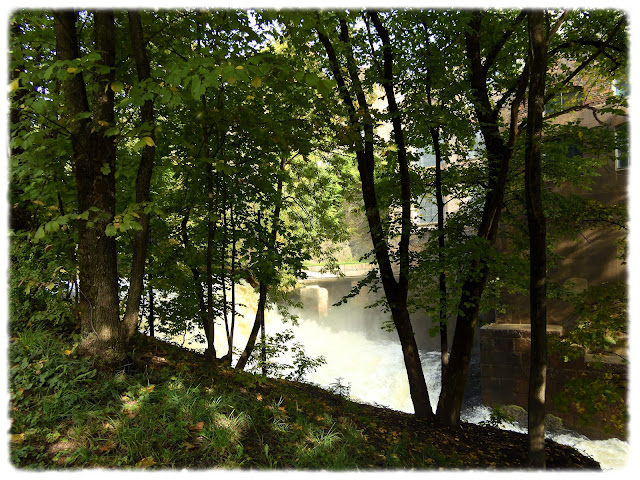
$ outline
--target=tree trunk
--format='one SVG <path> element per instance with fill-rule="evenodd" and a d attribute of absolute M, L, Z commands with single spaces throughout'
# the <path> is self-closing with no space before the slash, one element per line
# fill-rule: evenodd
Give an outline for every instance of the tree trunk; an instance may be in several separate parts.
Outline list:
<path fill-rule="evenodd" d="M 393 89 L 393 76 L 392 72 L 393 58 L 388 34 L 380 22 L 375 11 L 369 14 L 383 42 L 384 65 L 383 82 L 389 105 L 394 131 L 394 138 L 397 145 L 401 188 L 402 216 L 401 237 L 399 246 L 400 260 L 399 281 L 395 280 L 388 246 L 382 225 L 374 182 L 374 125 L 360 80 L 350 43 L 348 28 L 344 20 L 340 19 L 340 38 L 345 48 L 347 69 L 361 113 L 357 111 L 342 74 L 340 64 L 331 40 L 322 30 L 317 30 L 318 36 L 328 55 L 331 69 L 338 86 L 338 91 L 347 108 L 351 126 L 361 133 L 362 143 L 358 142 L 353 145 L 357 159 L 366 214 L 380 275 L 386 298 L 391 310 L 392 318 L 400 340 L 415 414 L 419 417 L 432 417 L 433 413 L 407 306 L 409 263 L 408 249 L 411 225 L 410 210 L 410 184 L 400 116 Z"/>
<path fill-rule="evenodd" d="M 264 321 L 264 316 L 267 294 L 267 287 L 265 283 L 261 281 L 259 284 L 259 299 L 254 324 L 250 333 L 246 346 L 237 363 L 235 369 L 242 370 L 245 368 L 247 362 L 250 357 L 256 342 L 258 333 Z"/>
<path fill-rule="evenodd" d="M 105 365 L 114 365 L 123 361 L 126 354 L 127 339 L 122 335 L 119 318 L 118 281 L 115 237 L 104 234 L 106 226 L 112 222 L 115 214 L 115 167 L 116 149 L 113 139 L 104 135 L 104 131 L 115 125 L 114 104 L 114 93 L 110 86 L 114 79 L 115 55 L 115 28 L 113 11 L 99 10 L 94 13 L 94 37 L 95 51 L 101 55 L 100 63 L 111 68 L 108 73 L 94 74 L 94 92 L 92 104 L 92 119 L 78 120 L 75 115 L 89 111 L 86 89 L 81 72 L 63 82 L 68 115 L 67 121 L 71 135 L 79 212 L 83 212 L 93 208 L 89 218 L 93 223 L 90 227 L 86 221 L 78 221 L 78 246 L 80 290 L 81 332 L 83 339 L 80 346 L 80 351 Z M 76 15 L 74 11 L 55 11 L 56 52 L 59 60 L 73 60 L 81 57 L 75 27 Z M 106 213 L 106 218 L 98 215 Z"/>
<path fill-rule="evenodd" d="M 145 145 L 142 150 L 141 159 L 136 178 L 136 202 L 140 207 L 140 214 L 139 221 L 141 228 L 135 234 L 133 244 L 133 255 L 129 281 L 129 288 L 124 319 L 124 334 L 129 340 L 138 329 L 140 302 L 143 290 L 143 282 L 147 251 L 150 214 L 143 211 L 150 198 L 150 188 L 155 156 L 155 134 L 154 130 L 155 120 L 153 100 L 146 100 L 140 109 L 140 122 L 150 126 L 149 136 L 153 141 L 154 145 Z M 151 79 L 151 67 L 146 51 L 140 14 L 136 11 L 128 11 L 129 27 L 133 54 L 135 61 L 139 81 L 143 82 Z"/>
<path fill-rule="evenodd" d="M 213 209 L 213 169 L 211 163 L 208 159 L 209 149 L 208 127 L 203 124 L 203 135 L 205 147 L 205 156 L 207 159 L 206 173 L 207 181 L 207 239 L 206 262 L 207 315 L 206 326 L 207 333 L 206 336 L 208 344 L 205 354 L 206 358 L 210 360 L 216 358 L 216 354 L 214 342 L 214 335 L 213 294 L 213 283 L 212 264 L 213 260 L 214 222 L 212 219 Z M 206 112 L 206 102 L 203 95 L 202 102 Z"/>
<path fill-rule="evenodd" d="M 233 343 L 235 326 L 236 314 L 235 301 L 236 303 L 236 276 L 235 278 L 236 268 L 237 242 L 236 236 L 234 211 L 233 204 L 230 213 L 231 217 L 232 239 L 231 268 L 231 303 L 232 307 L 231 314 L 231 322 L 230 331 L 228 337 L 228 365 L 231 366 L 233 354 Z"/>
<path fill-rule="evenodd" d="M 149 284 L 149 290 L 148 294 L 149 298 L 149 326 L 150 336 L 153 337 L 155 336 L 155 329 L 154 306 L 154 302 L 153 289 Z"/>
<path fill-rule="evenodd" d="M 208 326 L 208 321 L 207 308 L 204 296 L 200 274 L 197 267 L 193 265 L 189 259 L 191 255 L 191 244 L 188 235 L 187 226 L 192 206 L 189 206 L 181 222 L 181 230 L 183 243 L 185 251 L 186 262 L 190 269 L 194 280 L 194 284 L 199 304 L 199 315 L 207 342 L 208 347 L 213 341 L 212 333 Z"/>
<path fill-rule="evenodd" d="M 529 460 L 532 467 L 541 468 L 546 467 L 544 427 L 547 357 L 547 340 L 546 335 L 547 315 L 546 303 L 546 221 L 542 204 L 541 183 L 541 153 L 544 107 L 545 86 L 547 65 L 544 18 L 544 10 L 533 10 L 528 13 L 531 69 L 528 105 L 527 132 L 527 142 L 525 154 L 525 189 L 530 247 L 530 303 L 531 349 L 528 400 L 528 422 Z"/>
<path fill-rule="evenodd" d="M 445 219 L 442 174 L 442 155 L 440 145 L 440 133 L 441 127 L 438 123 L 436 126 L 429 127 L 429 131 L 434 148 L 435 160 L 435 191 L 437 214 L 438 258 L 438 263 L 441 269 L 442 269 L 438 276 L 439 288 L 439 325 L 441 356 L 441 383 L 449 362 L 448 335 L 447 297 L 446 274 L 444 268 L 444 260 L 445 238 L 444 227 Z M 426 33 L 425 37 L 426 45 L 425 52 L 428 58 L 433 62 L 433 58 L 431 54 L 431 41 L 430 28 L 423 19 L 421 23 Z M 426 76 L 426 87 L 427 101 L 430 106 L 434 107 L 434 100 L 432 97 L 432 81 L 431 70 L 429 69 Z"/>
<path fill-rule="evenodd" d="M 445 246 L 444 223 L 444 202 L 442 188 L 442 158 L 439 140 L 439 127 L 431 127 L 430 132 L 434 146 L 436 160 L 435 173 L 436 204 L 437 208 L 438 261 L 442 270 L 439 274 L 439 312 L 441 360 L 441 379 L 443 378 L 449 362 L 448 338 L 447 323 L 447 297 L 446 274 L 444 270 L 444 252 Z"/>
<path fill-rule="evenodd" d="M 526 64 L 519 79 L 515 96 L 512 101 L 508 143 L 504 143 L 499 127 L 500 109 L 492 107 L 487 84 L 487 64 L 483 62 L 483 56 L 480 44 L 480 32 L 482 12 L 474 12 L 469 27 L 465 33 L 466 48 L 470 66 L 470 77 L 474 110 L 484 138 L 487 152 L 488 169 L 487 190 L 481 222 L 476 237 L 490 246 L 495 245 L 508 177 L 509 166 L 518 132 L 518 108 L 524 97 L 528 75 L 528 68 Z M 463 284 L 449 362 L 442 381 L 442 388 L 435 417 L 444 424 L 455 425 L 459 423 L 461 408 L 471 355 L 482 295 L 488 279 L 489 269 L 488 259 L 482 257 L 472 262 L 468 276 Z M 521 20 L 519 16 L 515 25 Z"/>
<path fill-rule="evenodd" d="M 259 282 L 259 299 L 255 321 L 246 346 L 235 368 L 240 370 L 244 368 L 253 350 L 259 328 L 262 332 L 262 354 L 263 374 L 266 374 L 266 356 L 265 329 L 264 322 L 267 293 L 269 286 L 262 278 Z M 276 201 L 274 211 L 270 238 L 266 240 L 266 251 L 273 250 L 276 244 L 279 226 L 282 200 L 282 196 L 284 185 L 284 176 L 286 165 L 286 160 L 284 156 L 281 159 L 279 167 L 280 171 L 276 188 Z M 262 215 L 258 211 L 258 224 Z"/>

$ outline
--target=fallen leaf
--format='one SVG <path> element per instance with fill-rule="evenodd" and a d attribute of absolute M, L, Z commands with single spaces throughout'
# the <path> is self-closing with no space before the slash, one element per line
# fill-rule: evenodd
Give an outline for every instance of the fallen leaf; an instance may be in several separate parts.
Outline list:
<path fill-rule="evenodd" d="M 116 445 L 116 443 L 114 442 L 109 442 L 98 449 L 99 452 L 101 453 L 105 453 L 111 451 Z"/>
<path fill-rule="evenodd" d="M 204 427 L 204 423 L 205 422 L 201 421 L 192 426 L 189 427 L 189 430 L 194 431 L 201 432 L 203 429 Z"/>
<path fill-rule="evenodd" d="M 20 444 L 24 442 L 25 436 L 24 432 L 19 434 L 11 434 L 10 439 L 11 442 Z"/>
<path fill-rule="evenodd" d="M 156 463 L 153 459 L 152 457 L 146 457 L 136 464 L 137 467 L 147 468 L 155 464 Z"/>

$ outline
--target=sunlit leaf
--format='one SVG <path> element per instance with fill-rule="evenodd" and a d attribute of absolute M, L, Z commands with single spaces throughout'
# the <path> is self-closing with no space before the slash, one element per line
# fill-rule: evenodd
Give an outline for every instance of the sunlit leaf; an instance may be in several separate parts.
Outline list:
<path fill-rule="evenodd" d="M 111 83 L 110 87 L 113 92 L 118 93 L 124 90 L 124 86 L 122 82 L 120 82 L 116 81 Z"/>

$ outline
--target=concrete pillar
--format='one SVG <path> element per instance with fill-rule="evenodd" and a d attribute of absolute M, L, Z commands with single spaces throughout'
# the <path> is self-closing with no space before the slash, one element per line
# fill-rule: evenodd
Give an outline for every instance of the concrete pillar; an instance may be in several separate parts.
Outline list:
<path fill-rule="evenodd" d="M 300 297 L 306 312 L 311 313 L 313 317 L 321 318 L 326 317 L 328 313 L 328 308 L 329 304 L 328 299 L 328 290 L 317 285 L 312 285 L 310 286 L 306 286 L 300 289 Z"/>

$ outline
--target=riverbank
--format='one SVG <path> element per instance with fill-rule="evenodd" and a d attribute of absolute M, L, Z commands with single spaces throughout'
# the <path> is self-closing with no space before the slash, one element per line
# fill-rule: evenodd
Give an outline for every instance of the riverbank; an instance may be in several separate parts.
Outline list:
<path fill-rule="evenodd" d="M 527 467 L 527 435 L 469 423 L 450 428 L 399 411 L 358 403 L 310 384 L 273 379 L 208 364 L 202 355 L 143 335 L 136 335 L 131 362 L 125 371 L 106 376 L 96 372 L 85 360 L 75 357 L 67 336 L 57 336 L 43 330 L 30 330 L 11 339 L 10 349 L 11 437 L 11 461 L 19 469 L 99 468 L 193 468 L 337 470 L 374 469 L 522 469 Z M 598 463 L 570 447 L 549 441 L 547 445 L 547 466 L 553 469 L 599 469 Z"/>

